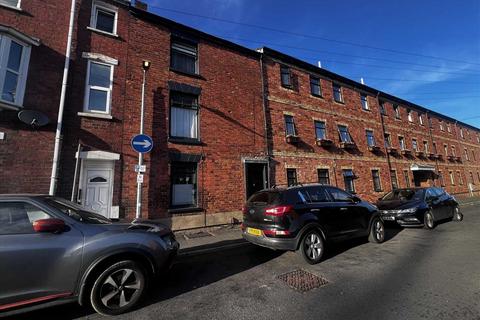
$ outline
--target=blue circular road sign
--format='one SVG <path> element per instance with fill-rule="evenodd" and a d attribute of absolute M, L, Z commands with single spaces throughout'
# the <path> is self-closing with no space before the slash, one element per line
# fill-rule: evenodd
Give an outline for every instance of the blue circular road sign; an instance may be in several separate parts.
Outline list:
<path fill-rule="evenodd" d="M 134 150 L 140 153 L 147 153 L 151 151 L 153 147 L 153 141 L 151 137 L 147 135 L 143 134 L 137 134 L 139 135 L 134 136 L 131 141 L 131 145 Z"/>

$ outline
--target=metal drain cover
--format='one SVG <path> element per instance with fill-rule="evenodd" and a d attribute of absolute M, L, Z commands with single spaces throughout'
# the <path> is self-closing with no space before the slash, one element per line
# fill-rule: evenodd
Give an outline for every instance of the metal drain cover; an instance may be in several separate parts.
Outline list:
<path fill-rule="evenodd" d="M 328 284 L 328 280 L 322 277 L 317 276 L 311 273 L 301 269 L 298 269 L 278 276 L 276 277 L 284 282 L 290 287 L 302 293 L 309 291 L 313 289 L 318 288 L 327 284 Z"/>

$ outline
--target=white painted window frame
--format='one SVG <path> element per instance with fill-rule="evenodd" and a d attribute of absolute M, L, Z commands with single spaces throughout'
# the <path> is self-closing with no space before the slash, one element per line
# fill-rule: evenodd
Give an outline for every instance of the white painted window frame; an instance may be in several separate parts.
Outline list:
<path fill-rule="evenodd" d="M 96 61 L 89 59 L 87 67 L 85 87 L 84 100 L 84 112 L 88 113 L 97 114 L 104 114 L 111 115 L 111 105 L 113 85 L 114 64 Z M 93 86 L 89 85 L 90 74 L 91 64 L 93 63 L 108 66 L 110 67 L 110 84 L 108 88 L 107 87 Z M 88 108 L 89 104 L 89 93 L 91 89 L 103 91 L 107 91 L 107 96 L 106 109 L 105 111 L 91 110 Z"/>
<path fill-rule="evenodd" d="M 117 36 L 118 13 L 118 8 L 112 5 L 99 1 L 93 0 L 92 3 L 92 7 L 90 23 L 90 28 L 100 32 Z M 97 21 L 98 9 L 109 12 L 114 14 L 114 17 L 113 32 L 110 32 L 98 29 L 96 28 Z"/>
<path fill-rule="evenodd" d="M 0 33 L 0 101 L 8 104 L 12 104 L 19 107 L 23 106 L 23 103 L 27 79 L 31 50 L 31 46 L 17 39 L 12 37 L 5 34 Z M 3 93 L 3 88 L 7 71 L 8 71 L 7 65 L 11 43 L 13 41 L 24 47 L 23 48 L 21 60 L 19 69 L 19 73 L 13 70 L 8 70 L 10 71 L 16 73 L 18 76 L 18 81 L 16 90 L 15 99 L 13 102 L 7 100 L 3 100 L 1 96 Z"/>

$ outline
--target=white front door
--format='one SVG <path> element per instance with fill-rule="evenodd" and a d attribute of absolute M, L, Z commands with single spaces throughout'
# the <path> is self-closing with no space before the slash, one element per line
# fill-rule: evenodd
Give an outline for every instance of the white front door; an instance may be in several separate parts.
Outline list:
<path fill-rule="evenodd" d="M 98 213 L 108 218 L 110 214 L 112 202 L 113 176 L 113 168 L 110 166 L 98 166 L 87 162 L 83 169 L 83 187 L 82 204 L 88 209 Z"/>

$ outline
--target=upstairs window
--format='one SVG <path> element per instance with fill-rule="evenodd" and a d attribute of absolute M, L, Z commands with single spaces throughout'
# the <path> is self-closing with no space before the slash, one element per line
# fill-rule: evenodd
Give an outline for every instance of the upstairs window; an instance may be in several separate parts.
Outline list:
<path fill-rule="evenodd" d="M 379 106 L 380 114 L 382 115 L 386 115 L 385 103 L 382 101 L 381 100 Z"/>
<path fill-rule="evenodd" d="M 343 125 L 339 125 L 338 128 L 339 135 L 340 139 L 341 142 L 352 143 L 352 140 L 348 130 L 348 127 Z"/>
<path fill-rule="evenodd" d="M 405 150 L 406 148 L 405 142 L 404 138 L 400 136 L 398 139 L 399 139 L 400 150 Z"/>
<path fill-rule="evenodd" d="M 22 44 L 18 41 L 11 38 L 5 35 L 0 34 L 0 96 L 0 100 L 8 103 L 20 106 L 23 104 L 23 99 L 25 90 L 30 53 L 31 47 Z"/>
<path fill-rule="evenodd" d="M 433 128 L 433 123 L 432 118 L 428 117 L 429 127 L 432 128 Z"/>
<path fill-rule="evenodd" d="M 404 170 L 403 172 L 404 174 L 405 186 L 408 188 L 410 188 L 410 180 L 408 170 Z M 441 173 L 442 172 L 439 172 L 439 176 Z"/>
<path fill-rule="evenodd" d="M 343 103 L 342 89 L 340 85 L 334 83 L 333 86 L 333 96 L 335 101 L 338 102 Z"/>
<path fill-rule="evenodd" d="M 444 131 L 445 130 L 444 127 L 443 121 L 439 121 L 439 127 L 441 131 Z"/>
<path fill-rule="evenodd" d="M 385 133 L 384 135 L 384 139 L 385 147 L 387 148 L 391 148 L 391 138 L 390 134 Z"/>
<path fill-rule="evenodd" d="M 287 174 L 287 185 L 289 186 L 293 186 L 298 184 L 297 179 L 297 173 L 295 168 L 288 168 L 286 172 Z"/>
<path fill-rule="evenodd" d="M 444 152 L 446 157 L 448 157 L 448 145 L 446 144 L 444 144 Z"/>
<path fill-rule="evenodd" d="M 374 136 L 374 132 L 371 130 L 366 130 L 366 134 L 367 144 L 369 147 L 372 147 L 376 145 Z"/>
<path fill-rule="evenodd" d="M 198 74 L 198 44 L 185 40 L 181 39 L 173 38 L 171 42 L 171 69 L 188 74 Z"/>
<path fill-rule="evenodd" d="M 460 135 L 462 139 L 466 138 L 464 137 L 464 133 L 462 128 L 460 128 Z"/>
<path fill-rule="evenodd" d="M 472 157 L 473 161 L 476 161 L 476 155 L 474 150 L 470 151 L 472 152 Z"/>
<path fill-rule="evenodd" d="M 451 127 L 449 123 L 447 125 L 447 130 L 450 134 L 451 132 Z"/>
<path fill-rule="evenodd" d="M 449 171 L 450 181 L 452 186 L 456 184 L 455 183 L 453 171 Z"/>
<path fill-rule="evenodd" d="M 10 7 L 16 8 L 20 8 L 20 6 L 21 0 L 0 0 L 0 5 L 4 5 Z"/>
<path fill-rule="evenodd" d="M 319 121 L 315 121 L 315 129 L 316 139 L 319 140 L 326 139 L 326 131 L 325 122 Z"/>
<path fill-rule="evenodd" d="M 198 140 L 198 114 L 199 110 L 198 101 L 198 96 L 179 92 L 172 91 L 170 94 L 170 137 L 188 139 Z"/>
<path fill-rule="evenodd" d="M 326 185 L 328 185 L 330 184 L 329 173 L 328 169 L 317 169 L 318 181 L 318 183 Z"/>
<path fill-rule="evenodd" d="M 409 109 L 408 108 L 407 113 L 408 121 L 411 122 L 413 122 L 413 114 L 411 110 Z"/>
<path fill-rule="evenodd" d="M 322 95 L 320 83 L 320 79 L 318 77 L 310 76 L 310 85 L 311 95 L 319 97 L 323 96 Z"/>
<path fill-rule="evenodd" d="M 421 114 L 419 114 L 419 121 L 420 125 L 424 125 L 423 115 Z"/>
<path fill-rule="evenodd" d="M 429 145 L 427 141 L 423 141 L 424 149 L 425 153 L 428 154 L 429 152 Z"/>
<path fill-rule="evenodd" d="M 433 142 L 433 150 L 434 154 L 435 154 L 439 153 L 437 151 L 437 147 L 436 142 Z"/>
<path fill-rule="evenodd" d="M 398 105 L 394 105 L 393 108 L 395 116 L 396 119 L 400 119 L 401 118 L 400 113 L 400 109 Z"/>
<path fill-rule="evenodd" d="M 452 155 L 452 156 L 456 157 L 456 150 L 454 146 L 451 147 Z"/>
<path fill-rule="evenodd" d="M 291 75 L 291 71 L 289 67 L 285 66 L 281 66 L 280 69 L 281 81 L 281 85 L 284 87 L 291 88 L 292 86 Z"/>
<path fill-rule="evenodd" d="M 418 146 L 417 141 L 416 139 L 412 139 L 412 148 L 414 151 L 418 151 Z"/>
<path fill-rule="evenodd" d="M 368 102 L 368 96 L 364 94 L 361 94 L 361 99 L 362 109 L 365 110 L 370 110 L 370 108 Z"/>
<path fill-rule="evenodd" d="M 294 117 L 290 115 L 284 115 L 285 125 L 285 130 L 286 136 L 296 136 L 296 130 L 294 121 Z"/>
<path fill-rule="evenodd" d="M 87 76 L 85 98 L 84 111 L 87 112 L 110 114 L 111 99 L 113 79 L 113 65 L 102 63 L 100 63 L 89 60 L 87 68 Z"/>
<path fill-rule="evenodd" d="M 466 161 L 469 161 L 468 151 L 465 147 L 464 152 L 464 153 Z"/>
<path fill-rule="evenodd" d="M 115 7 L 103 2 L 98 1 L 94 1 L 92 5 L 92 9 L 90 27 L 107 33 L 113 34 L 117 35 L 117 29 L 118 9 Z"/>

